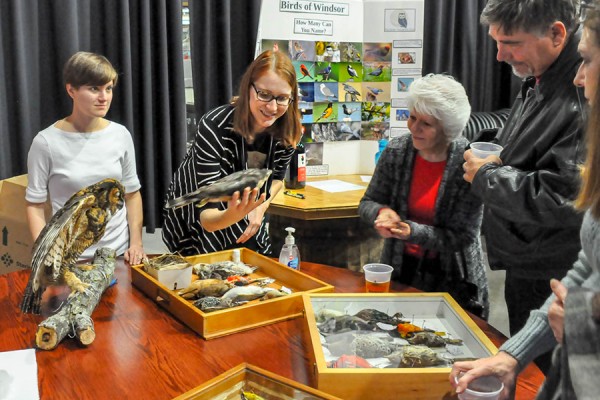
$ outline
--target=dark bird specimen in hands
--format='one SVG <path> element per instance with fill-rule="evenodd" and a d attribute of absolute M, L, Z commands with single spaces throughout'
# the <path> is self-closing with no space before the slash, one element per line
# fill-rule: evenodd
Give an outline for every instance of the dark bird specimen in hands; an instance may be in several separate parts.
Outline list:
<path fill-rule="evenodd" d="M 107 223 L 124 205 L 125 190 L 122 184 L 114 179 L 106 179 L 87 187 L 74 194 L 61 209 L 57 211 L 40 233 L 33 246 L 32 269 L 21 306 L 21 310 L 26 313 L 39 314 L 42 295 L 47 286 L 66 284 L 70 287 L 72 295 L 75 291 L 84 292 L 89 285 L 82 282 L 73 272 L 74 268 L 90 269 L 90 265 L 76 265 L 79 257 L 86 249 L 99 241 L 104 234 Z"/>
<path fill-rule="evenodd" d="M 201 207 L 209 202 L 217 202 L 230 200 L 234 193 L 239 191 L 241 193 L 246 187 L 259 189 L 265 184 L 272 172 L 270 169 L 249 169 L 238 171 L 224 177 L 208 185 L 200 187 L 194 191 L 177 198 L 167 200 L 164 208 L 177 208 L 185 206 L 192 203 L 198 203 L 196 207 Z"/>

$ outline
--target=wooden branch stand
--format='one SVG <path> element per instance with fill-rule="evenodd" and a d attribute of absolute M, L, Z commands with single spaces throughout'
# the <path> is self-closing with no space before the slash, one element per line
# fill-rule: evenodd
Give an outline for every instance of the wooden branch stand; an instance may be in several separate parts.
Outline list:
<path fill-rule="evenodd" d="M 86 346 L 94 342 L 95 336 L 91 314 L 99 302 L 103 292 L 112 283 L 116 262 L 116 251 L 110 248 L 99 248 L 94 255 L 93 268 L 89 269 L 74 268 L 73 272 L 83 283 L 90 284 L 85 292 L 73 292 L 65 301 L 56 313 L 39 324 L 36 336 L 36 344 L 38 348 L 45 350 L 52 350 L 68 335 L 77 337 L 81 344 Z"/>

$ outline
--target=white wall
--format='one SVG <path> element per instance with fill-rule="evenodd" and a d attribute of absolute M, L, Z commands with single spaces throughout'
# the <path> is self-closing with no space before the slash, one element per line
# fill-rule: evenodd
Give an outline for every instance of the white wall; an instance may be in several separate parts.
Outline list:
<path fill-rule="evenodd" d="M 375 154 L 378 150 L 378 141 L 358 140 L 356 141 L 334 142 L 328 142 L 324 143 L 323 152 L 323 164 L 329 165 L 329 175 L 335 175 L 357 174 L 368 175 L 372 175 L 375 166 L 374 159 Z"/>

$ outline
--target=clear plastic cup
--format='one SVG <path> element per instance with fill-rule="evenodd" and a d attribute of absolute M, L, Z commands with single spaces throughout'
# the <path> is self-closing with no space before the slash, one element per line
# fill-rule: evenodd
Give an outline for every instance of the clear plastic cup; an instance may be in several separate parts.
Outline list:
<path fill-rule="evenodd" d="M 497 377 L 493 375 L 488 375 L 477 378 L 470 382 L 466 390 L 462 393 L 458 394 L 458 398 L 461 400 L 479 400 L 483 399 L 488 400 L 494 400 L 499 398 L 500 394 L 504 388 L 503 382 Z M 459 377 L 455 377 L 455 381 L 458 381 Z"/>
<path fill-rule="evenodd" d="M 471 151 L 476 157 L 481 158 L 485 158 L 492 155 L 500 156 L 501 151 L 504 150 L 502 146 L 494 143 L 484 142 L 474 142 L 470 144 Z"/>
<path fill-rule="evenodd" d="M 389 292 L 391 276 L 393 269 L 390 265 L 378 263 L 374 263 L 370 264 L 367 264 L 362 267 L 365 274 L 366 293 L 380 293 Z"/>

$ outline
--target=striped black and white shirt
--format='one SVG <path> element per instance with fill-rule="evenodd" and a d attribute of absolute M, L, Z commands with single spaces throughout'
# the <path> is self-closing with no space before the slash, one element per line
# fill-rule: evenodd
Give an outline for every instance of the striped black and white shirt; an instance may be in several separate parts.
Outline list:
<path fill-rule="evenodd" d="M 257 159 L 264 159 L 264 165 L 250 167 L 271 169 L 273 172 L 262 190 L 268 194 L 273 180 L 283 180 L 286 170 L 294 151 L 291 147 L 285 147 L 266 133 L 257 136 L 253 145 L 249 145 L 244 138 L 233 130 L 234 105 L 223 105 L 208 112 L 200 119 L 193 143 L 183 161 L 175 172 L 167 194 L 167 199 L 179 197 L 200 187 L 210 184 L 227 175 L 248 168 L 248 152 L 254 152 L 265 155 Z M 171 252 L 178 252 L 182 255 L 201 254 L 239 247 L 236 241 L 243 233 L 248 225 L 247 217 L 228 227 L 214 232 L 205 232 L 200 223 L 200 211 L 210 207 L 225 210 L 228 202 L 207 203 L 204 207 L 199 208 L 192 204 L 176 209 L 163 209 L 163 240 Z M 264 220 L 254 238 L 242 245 L 263 254 L 271 254 L 271 243 Z"/>

